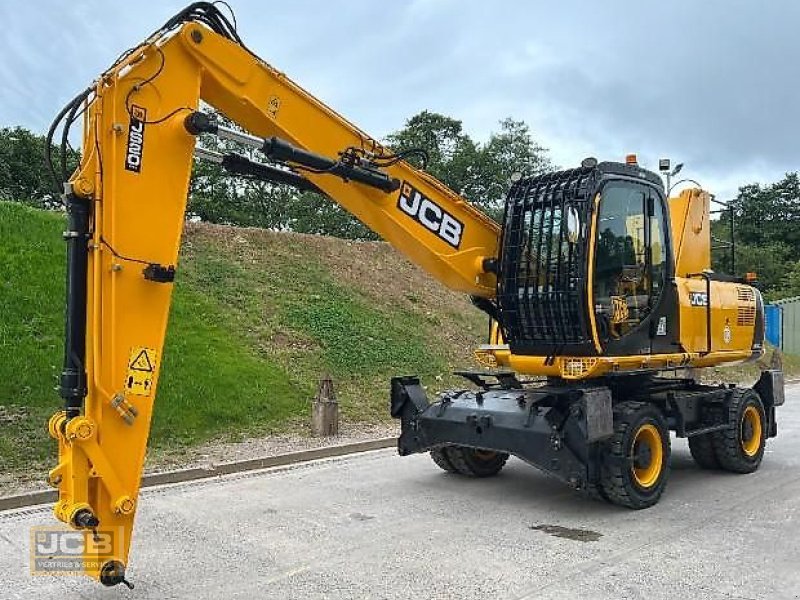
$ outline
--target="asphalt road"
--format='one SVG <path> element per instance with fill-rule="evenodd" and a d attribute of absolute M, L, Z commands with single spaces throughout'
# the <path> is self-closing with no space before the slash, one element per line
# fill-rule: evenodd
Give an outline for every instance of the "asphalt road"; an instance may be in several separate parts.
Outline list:
<path fill-rule="evenodd" d="M 128 573 L 137 589 L 105 588 L 85 578 L 30 576 L 29 571 L 29 527 L 52 523 L 48 506 L 0 513 L 0 598 L 225 598 L 313 599 L 318 598 L 507 598 L 643 598 L 764 599 L 800 598 L 800 387 L 792 387 L 779 414 L 779 437 L 769 442 L 764 463 L 757 473 L 745 476 L 701 471 L 694 466 L 684 440 L 673 440 L 673 473 L 666 492 L 658 506 L 639 513 L 587 500 L 515 459 L 493 480 L 471 480 L 443 473 L 425 456 L 401 458 L 389 449 L 214 480 L 147 490 L 143 494 Z"/>

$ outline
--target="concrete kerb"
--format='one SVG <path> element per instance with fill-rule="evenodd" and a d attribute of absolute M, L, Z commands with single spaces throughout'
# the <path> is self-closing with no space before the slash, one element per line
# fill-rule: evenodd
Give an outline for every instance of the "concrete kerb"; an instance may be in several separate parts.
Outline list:
<path fill-rule="evenodd" d="M 143 475 L 141 487 L 144 488 L 210 478 L 225 475 L 289 465 L 392 447 L 396 445 L 398 438 L 390 437 L 339 445 L 322 447 L 259 458 L 219 464 L 206 467 L 197 467 L 147 474 Z M 0 497 L 0 512 L 37 505 L 56 502 L 58 496 L 56 490 L 39 490 L 5 497 Z"/>

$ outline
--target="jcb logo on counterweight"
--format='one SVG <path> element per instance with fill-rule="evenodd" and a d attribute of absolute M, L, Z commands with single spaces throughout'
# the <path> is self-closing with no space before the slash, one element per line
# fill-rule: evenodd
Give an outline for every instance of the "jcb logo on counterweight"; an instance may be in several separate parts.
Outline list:
<path fill-rule="evenodd" d="M 690 292 L 689 295 L 690 305 L 696 307 L 704 307 L 708 306 L 708 297 L 707 293 L 703 292 Z"/>
<path fill-rule="evenodd" d="M 133 104 L 130 113 L 130 118 L 125 163 L 125 169 L 132 172 L 139 173 L 141 169 L 142 164 L 144 137 L 146 118 L 146 109 Z"/>
<path fill-rule="evenodd" d="M 398 200 L 398 208 L 439 237 L 457 250 L 460 245 L 464 227 L 462 223 L 437 204 L 425 196 L 408 183 L 403 183 Z"/>

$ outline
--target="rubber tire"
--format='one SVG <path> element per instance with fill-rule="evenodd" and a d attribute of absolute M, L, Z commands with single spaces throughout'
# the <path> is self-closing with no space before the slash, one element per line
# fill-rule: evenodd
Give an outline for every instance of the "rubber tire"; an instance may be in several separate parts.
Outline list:
<path fill-rule="evenodd" d="M 508 453 L 494 452 L 492 457 L 488 459 L 481 457 L 476 453 L 476 449 L 463 446 L 448 446 L 443 449 L 450 463 L 459 474 L 471 477 L 481 478 L 495 476 L 500 472 L 506 463 L 509 457 Z"/>
<path fill-rule="evenodd" d="M 591 499 L 599 502 L 610 503 L 611 501 L 603 489 L 601 483 L 595 484 L 586 484 L 583 491 L 586 496 Z"/>
<path fill-rule="evenodd" d="M 764 408 L 760 398 L 756 392 L 750 389 L 742 388 L 736 388 L 731 395 L 726 405 L 727 410 L 728 428 L 713 433 L 713 445 L 717 459 L 724 470 L 741 474 L 751 473 L 757 470 L 763 458 L 768 427 Z M 760 415 L 762 435 L 759 450 L 753 457 L 747 456 L 741 446 L 741 423 L 742 415 L 746 406 L 755 406 Z"/>
<path fill-rule="evenodd" d="M 658 502 L 666 486 L 670 471 L 670 437 L 666 422 L 662 413 L 653 403 L 628 401 L 617 404 L 614 408 L 614 434 L 606 443 L 602 464 L 600 486 L 611 503 L 638 510 L 651 507 Z M 663 464 L 661 473 L 657 482 L 648 490 L 642 489 L 634 480 L 629 456 L 633 445 L 633 435 L 643 424 L 652 423 L 657 429 L 662 442 Z"/>
<path fill-rule="evenodd" d="M 441 448 L 436 448 L 430 451 L 430 455 L 435 464 L 445 471 L 451 473 L 458 473 L 458 471 L 451 463 L 446 451 L 446 447 L 439 447 Z"/>
<path fill-rule="evenodd" d="M 688 438 L 690 452 L 696 464 L 702 469 L 717 470 L 721 468 L 720 463 L 716 455 L 713 442 L 713 434 L 707 434 L 697 435 Z"/>

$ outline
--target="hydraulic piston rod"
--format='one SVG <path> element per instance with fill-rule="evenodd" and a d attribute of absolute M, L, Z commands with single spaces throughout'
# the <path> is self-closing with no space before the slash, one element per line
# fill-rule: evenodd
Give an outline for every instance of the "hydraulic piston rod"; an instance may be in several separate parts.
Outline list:
<path fill-rule="evenodd" d="M 390 193 L 400 188 L 400 181 L 375 168 L 348 163 L 298 148 L 287 141 L 275 136 L 263 139 L 219 125 L 202 112 L 194 112 L 185 119 L 185 128 L 193 135 L 207 133 L 260 150 L 269 158 L 280 163 L 284 163 L 299 169 L 304 169 L 317 174 L 330 174 L 340 177 L 346 181 L 354 181 Z"/>
<path fill-rule="evenodd" d="M 290 185 L 302 191 L 312 191 L 324 195 L 324 192 L 311 182 L 300 175 L 293 172 L 252 161 L 243 156 L 233 153 L 224 154 L 197 147 L 194 152 L 196 158 L 216 163 L 220 165 L 231 174 L 250 177 L 265 181 Z"/>

